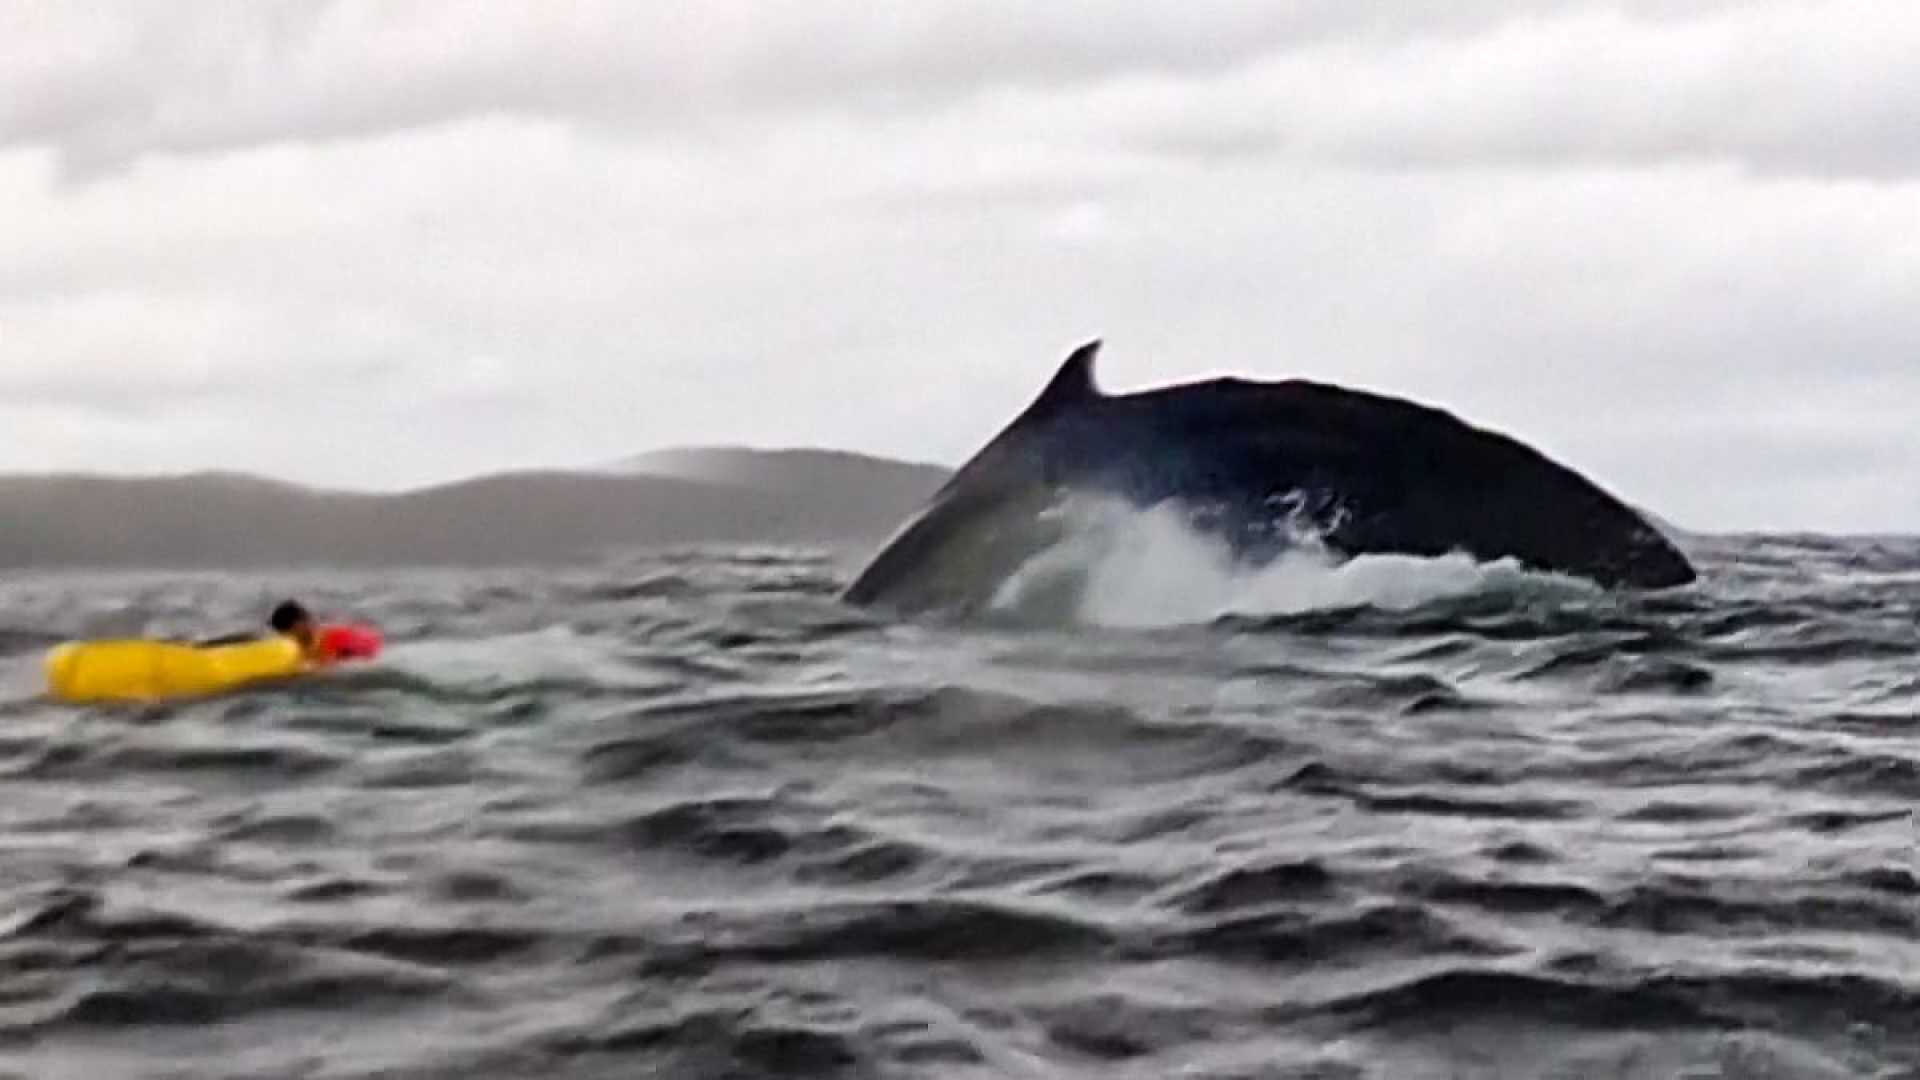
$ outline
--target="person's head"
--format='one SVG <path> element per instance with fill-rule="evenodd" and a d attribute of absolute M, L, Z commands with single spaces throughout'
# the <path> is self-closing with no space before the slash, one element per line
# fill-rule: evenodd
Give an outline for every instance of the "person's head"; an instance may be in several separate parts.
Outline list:
<path fill-rule="evenodd" d="M 313 624 L 311 616 L 304 607 L 294 600 L 287 600 L 278 605 L 271 614 L 269 622 L 275 632 L 293 637 L 304 648 L 311 646 L 313 639 Z"/>

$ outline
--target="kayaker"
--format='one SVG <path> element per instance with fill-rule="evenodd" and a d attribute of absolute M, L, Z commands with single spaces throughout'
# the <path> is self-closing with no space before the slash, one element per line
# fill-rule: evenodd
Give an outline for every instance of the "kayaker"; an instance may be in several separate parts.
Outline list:
<path fill-rule="evenodd" d="M 308 611 L 297 600 L 288 599 L 276 606 L 271 613 L 268 622 L 272 633 L 290 637 L 298 644 L 309 659 L 315 658 L 316 638 L 313 619 Z M 196 645 L 206 647 L 238 644 L 259 640 L 263 635 L 251 631 L 195 641 Z"/>
<path fill-rule="evenodd" d="M 309 612 L 296 601 L 289 599 L 276 606 L 270 616 L 269 623 L 274 632 L 293 638 L 310 658 L 315 654 L 317 642 L 313 620 Z"/>

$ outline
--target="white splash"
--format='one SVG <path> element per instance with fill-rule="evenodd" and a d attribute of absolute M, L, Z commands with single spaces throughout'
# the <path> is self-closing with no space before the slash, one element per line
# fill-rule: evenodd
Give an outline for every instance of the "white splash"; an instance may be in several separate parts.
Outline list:
<path fill-rule="evenodd" d="M 1311 533 L 1296 536 L 1296 546 L 1263 567 L 1239 565 L 1223 540 L 1194 530 L 1182 509 L 1166 504 L 1142 511 L 1120 501 L 1077 497 L 1053 511 L 1070 521 L 1063 540 L 1032 558 L 1002 585 L 993 602 L 994 611 L 1025 620 L 1142 628 L 1202 623 L 1226 616 L 1282 615 L 1358 607 L 1405 611 L 1443 600 L 1492 592 L 1515 591 L 1590 594 L 1594 587 L 1572 579 L 1526 571 L 1510 559 L 1483 564 L 1462 553 L 1437 558 L 1372 554 L 1345 561 L 1318 545 Z"/>

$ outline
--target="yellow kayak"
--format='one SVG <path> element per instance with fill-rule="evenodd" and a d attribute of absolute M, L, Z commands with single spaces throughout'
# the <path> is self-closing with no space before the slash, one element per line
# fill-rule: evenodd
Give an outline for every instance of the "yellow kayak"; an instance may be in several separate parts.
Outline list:
<path fill-rule="evenodd" d="M 251 683 L 296 675 L 308 667 L 298 644 L 288 637 L 274 635 L 259 640 L 212 646 L 143 639 L 69 641 L 51 648 L 44 663 L 49 694 L 68 702 L 141 701 L 215 693 Z"/>

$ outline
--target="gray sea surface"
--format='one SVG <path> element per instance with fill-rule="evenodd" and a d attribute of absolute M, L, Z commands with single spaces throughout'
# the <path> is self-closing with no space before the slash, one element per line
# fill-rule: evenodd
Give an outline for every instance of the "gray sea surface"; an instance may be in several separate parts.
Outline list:
<path fill-rule="evenodd" d="M 1696 541 L 1704 582 L 1666 595 L 1610 596 L 1472 568 L 1379 567 L 1372 582 L 1264 583 L 1265 606 L 1159 619 L 1166 597 L 1205 591 L 1172 581 L 1135 620 L 907 622 L 841 605 L 846 568 L 820 551 L 735 547 L 637 553 L 579 567 L 279 574 L 14 574 L 0 580 L 0 1074 L 59 1080 L 119 1077 L 1315 1077 L 1920 1077 L 1920 540 L 1773 536 Z M 40 656 L 69 636 L 213 634 L 257 625 L 282 595 L 383 628 L 389 647 L 375 664 L 189 703 L 80 708 L 41 697 Z"/>

